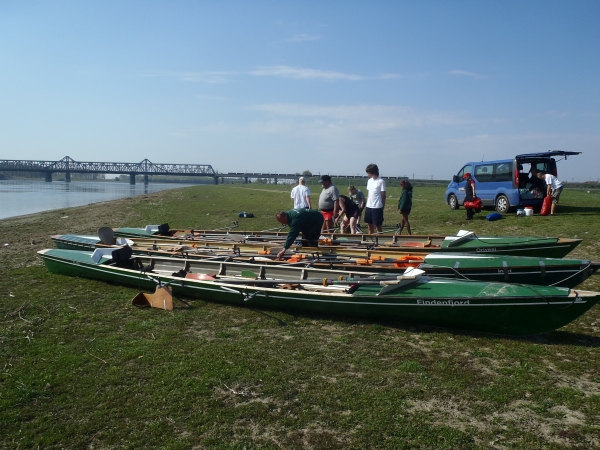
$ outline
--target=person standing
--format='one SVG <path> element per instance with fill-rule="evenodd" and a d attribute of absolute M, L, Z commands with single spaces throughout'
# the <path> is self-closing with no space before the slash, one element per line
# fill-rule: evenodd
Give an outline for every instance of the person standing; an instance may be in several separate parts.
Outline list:
<path fill-rule="evenodd" d="M 323 175 L 319 181 L 322 185 L 323 189 L 319 198 L 319 209 L 320 209 L 324 219 L 322 231 L 325 232 L 333 232 L 333 218 L 338 216 L 339 206 L 338 200 L 339 198 L 339 192 L 336 186 L 332 184 L 331 177 L 328 175 Z"/>
<path fill-rule="evenodd" d="M 356 189 L 356 186 L 350 185 L 348 189 L 349 196 L 353 202 L 357 205 L 358 209 L 357 226 L 360 222 L 361 216 L 365 206 L 366 200 L 364 195 L 361 190 Z"/>
<path fill-rule="evenodd" d="M 556 206 L 558 204 L 561 192 L 562 192 L 563 188 L 562 182 L 559 181 L 557 177 L 551 174 L 540 171 L 537 176 L 540 179 L 545 181 L 547 187 L 546 196 L 551 196 L 552 200 L 550 215 L 554 215 Z"/>
<path fill-rule="evenodd" d="M 365 216 L 365 221 L 368 225 L 369 229 L 369 233 L 373 234 L 376 228 L 378 232 L 382 232 L 382 226 L 384 219 L 384 211 L 386 200 L 386 185 L 384 180 L 379 177 L 379 170 L 377 164 L 369 164 L 366 168 L 366 172 L 369 178 L 367 185 L 368 194 L 366 203 Z"/>
<path fill-rule="evenodd" d="M 292 189 L 291 193 L 291 197 L 294 201 L 294 209 L 311 209 L 310 193 L 310 189 L 305 185 L 305 181 L 304 177 L 299 177 L 299 184 Z"/>
<path fill-rule="evenodd" d="M 466 180 L 465 191 L 465 202 L 475 200 L 476 194 L 475 182 L 472 178 L 470 173 L 466 171 L 462 178 Z M 474 209 L 465 207 L 467 215 L 467 220 L 472 220 L 474 215 Z"/>
<path fill-rule="evenodd" d="M 341 224 L 341 232 L 343 233 L 347 226 L 349 225 L 351 234 L 356 234 L 356 222 L 359 212 L 358 206 L 348 197 L 344 195 L 340 195 L 340 197 L 338 201 L 339 205 L 339 212 L 337 216 L 338 217 L 334 217 L 334 223 L 338 223 L 343 215 L 345 216 Z"/>
<path fill-rule="evenodd" d="M 411 183 L 403 179 L 400 183 L 403 189 L 398 203 L 398 208 L 400 212 L 401 216 L 401 221 L 400 226 L 396 234 L 401 234 L 405 226 L 406 226 L 409 235 L 412 235 L 410 224 L 408 218 L 412 208 L 412 193 L 413 189 Z"/>
<path fill-rule="evenodd" d="M 277 212 L 275 216 L 276 220 L 281 224 L 289 226 L 289 231 L 287 235 L 283 250 L 277 254 L 277 259 L 281 260 L 285 253 L 292 245 L 300 233 L 302 233 L 302 245 L 311 246 L 318 246 L 318 241 L 324 220 L 322 215 L 319 211 L 303 209 L 295 209 L 286 212 L 282 211 Z"/>

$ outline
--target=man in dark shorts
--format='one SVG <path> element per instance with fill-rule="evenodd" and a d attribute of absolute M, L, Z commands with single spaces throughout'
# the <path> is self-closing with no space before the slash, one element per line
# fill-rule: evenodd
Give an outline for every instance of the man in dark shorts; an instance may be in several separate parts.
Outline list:
<path fill-rule="evenodd" d="M 289 231 L 282 251 L 278 253 L 277 258 L 279 261 L 284 255 L 286 250 L 290 248 L 300 233 L 302 233 L 302 245 L 307 246 L 317 246 L 324 220 L 323 216 L 318 210 L 294 209 L 289 211 L 280 211 L 274 216 L 279 223 L 289 226 Z"/>
<path fill-rule="evenodd" d="M 383 212 L 385 207 L 386 197 L 386 185 L 384 180 L 379 175 L 379 170 L 377 164 L 369 164 L 366 168 L 366 172 L 369 178 L 367 185 L 368 194 L 365 213 L 365 221 L 368 225 L 370 234 L 375 233 L 375 227 L 380 234 L 382 231 L 382 226 L 384 219 Z"/>

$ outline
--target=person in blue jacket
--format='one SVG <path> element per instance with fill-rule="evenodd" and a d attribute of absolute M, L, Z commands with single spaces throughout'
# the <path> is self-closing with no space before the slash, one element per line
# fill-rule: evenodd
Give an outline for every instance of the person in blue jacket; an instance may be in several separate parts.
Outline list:
<path fill-rule="evenodd" d="M 289 231 L 282 251 L 277 254 L 277 260 L 282 260 L 286 250 L 290 248 L 300 233 L 302 233 L 302 245 L 311 246 L 318 246 L 318 241 L 324 221 L 324 218 L 320 211 L 315 210 L 297 209 L 286 211 L 280 211 L 274 216 L 279 223 L 289 226 Z"/>

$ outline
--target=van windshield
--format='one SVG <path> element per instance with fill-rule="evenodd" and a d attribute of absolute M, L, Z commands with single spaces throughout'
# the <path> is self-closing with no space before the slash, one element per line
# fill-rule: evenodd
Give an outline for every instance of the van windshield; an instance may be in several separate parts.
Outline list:
<path fill-rule="evenodd" d="M 472 167 L 469 163 L 469 165 L 464 166 L 459 172 L 457 175 L 461 181 L 465 173 L 469 173 L 472 174 Z"/>

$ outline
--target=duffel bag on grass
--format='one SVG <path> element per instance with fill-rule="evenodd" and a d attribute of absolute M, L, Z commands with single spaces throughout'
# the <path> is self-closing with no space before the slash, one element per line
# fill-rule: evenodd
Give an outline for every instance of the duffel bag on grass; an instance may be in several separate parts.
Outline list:
<path fill-rule="evenodd" d="M 540 213 L 541 216 L 546 216 L 550 214 L 551 213 L 551 209 L 552 197 L 550 196 L 546 196 L 543 201 Z"/>
<path fill-rule="evenodd" d="M 466 201 L 464 202 L 464 206 L 465 208 L 469 208 L 481 210 L 482 206 L 482 202 L 480 198 L 475 198 L 474 200 L 470 201 Z"/>

